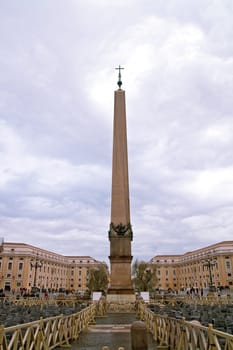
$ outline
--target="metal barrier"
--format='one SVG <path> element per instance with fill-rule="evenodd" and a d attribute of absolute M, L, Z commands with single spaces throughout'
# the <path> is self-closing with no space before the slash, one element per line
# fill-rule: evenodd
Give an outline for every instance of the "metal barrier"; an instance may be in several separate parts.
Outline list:
<path fill-rule="evenodd" d="M 160 349 L 193 350 L 233 350 L 233 335 L 216 330 L 211 324 L 207 327 L 202 326 L 199 322 L 195 321 L 188 322 L 184 319 L 180 320 L 154 314 L 154 312 L 147 308 L 146 304 L 139 302 L 137 306 L 138 317 L 146 323 L 149 330 L 152 334 L 154 339 L 158 344 L 157 348 Z"/>
<path fill-rule="evenodd" d="M 94 321 L 96 314 L 96 305 L 94 302 L 93 304 L 79 312 L 71 315 L 64 316 L 64 315 L 43 319 L 29 323 L 19 325 L 5 328 L 0 325 L 0 350 L 17 350 L 21 349 L 25 350 L 29 350 L 33 349 L 38 350 L 48 350 L 53 349 L 59 346 L 65 347 L 69 346 L 69 342 L 77 339 L 81 331 L 88 326 L 90 322 Z"/>

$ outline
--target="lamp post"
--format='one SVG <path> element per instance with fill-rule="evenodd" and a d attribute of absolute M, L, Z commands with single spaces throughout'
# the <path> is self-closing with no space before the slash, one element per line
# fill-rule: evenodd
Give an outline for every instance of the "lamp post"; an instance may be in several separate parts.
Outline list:
<path fill-rule="evenodd" d="M 203 266 L 206 266 L 208 270 L 209 274 L 209 288 L 208 295 L 211 295 L 216 292 L 216 288 L 213 281 L 212 271 L 212 267 L 216 265 L 216 258 L 212 259 L 213 258 L 208 258 L 204 260 L 203 261 Z"/>
<path fill-rule="evenodd" d="M 41 267 L 42 265 L 42 264 L 38 259 L 38 258 L 37 256 L 35 261 L 32 261 L 30 262 L 32 269 L 34 266 L 35 270 L 34 277 L 33 286 L 33 290 L 36 291 L 37 291 L 36 280 L 37 282 L 37 269 Z"/>

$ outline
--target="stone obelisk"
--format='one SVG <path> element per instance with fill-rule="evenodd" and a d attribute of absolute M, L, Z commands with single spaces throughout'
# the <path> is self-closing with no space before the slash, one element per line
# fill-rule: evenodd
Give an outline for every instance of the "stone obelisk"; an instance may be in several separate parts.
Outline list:
<path fill-rule="evenodd" d="M 119 70 L 118 81 L 118 85 L 119 89 L 115 91 L 114 100 L 114 116 L 113 139 L 112 172 L 111 216 L 111 220 L 109 232 L 110 248 L 110 285 L 108 291 L 107 300 L 112 301 L 135 301 L 134 291 L 132 287 L 131 274 L 131 263 L 132 259 L 131 250 L 131 243 L 133 236 L 130 219 L 129 187 L 128 172 L 127 132 L 125 98 L 125 91 L 121 89 L 122 82 L 121 79 L 121 69 L 120 65 L 117 69 Z"/>

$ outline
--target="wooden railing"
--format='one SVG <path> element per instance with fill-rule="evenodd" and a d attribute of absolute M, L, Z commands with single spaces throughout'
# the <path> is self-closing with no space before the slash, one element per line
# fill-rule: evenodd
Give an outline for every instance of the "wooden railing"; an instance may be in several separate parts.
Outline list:
<path fill-rule="evenodd" d="M 97 305 L 98 304 L 94 303 L 93 304 L 79 312 L 71 315 L 64 316 L 64 315 L 43 319 L 42 318 L 38 321 L 5 328 L 0 325 L 0 350 L 29 350 L 33 349 L 38 350 L 48 350 L 53 349 L 59 346 L 61 347 L 68 346 L 70 342 L 76 340 L 83 329 L 87 327 L 89 323 L 94 321 L 96 315 Z"/>
<path fill-rule="evenodd" d="M 216 330 L 211 324 L 207 327 L 203 326 L 197 321 L 193 321 L 189 322 L 184 319 L 180 320 L 159 315 L 156 314 L 147 307 L 145 303 L 139 302 L 137 306 L 138 317 L 145 322 L 154 339 L 158 344 L 157 348 L 183 350 L 233 350 L 233 335 Z"/>
<path fill-rule="evenodd" d="M 78 303 L 81 304 L 90 304 L 91 300 L 80 300 L 76 298 L 45 298 L 29 297 L 25 298 L 21 297 L 20 298 L 10 297 L 3 297 L 5 298 L 0 298 L 0 302 L 4 304 L 8 303 L 16 305 L 28 306 L 29 307 L 35 305 L 39 305 L 43 307 L 43 305 L 56 305 L 73 306 Z"/>
<path fill-rule="evenodd" d="M 158 295 L 154 298 L 150 299 L 151 304 L 152 303 L 160 303 L 165 304 L 174 305 L 182 303 L 189 304 L 209 305 L 216 304 L 221 305 L 221 304 L 225 305 L 229 304 L 233 304 L 233 296 L 226 296 L 228 295 L 220 296 L 200 296 L 192 295 L 194 296 L 188 295 Z"/>

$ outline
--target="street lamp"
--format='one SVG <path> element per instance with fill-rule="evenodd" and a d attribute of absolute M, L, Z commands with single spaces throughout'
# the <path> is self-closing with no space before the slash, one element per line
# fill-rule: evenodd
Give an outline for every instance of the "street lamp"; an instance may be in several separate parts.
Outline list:
<path fill-rule="evenodd" d="M 37 256 L 35 261 L 32 261 L 30 262 L 32 269 L 34 266 L 35 270 L 34 277 L 33 288 L 36 292 L 37 289 L 36 285 L 37 275 L 37 269 L 41 267 L 42 265 L 42 264 L 38 259 L 38 258 Z"/>
<path fill-rule="evenodd" d="M 208 258 L 202 261 L 203 262 L 203 266 L 206 266 L 209 272 L 209 290 L 208 294 L 212 294 L 216 292 L 216 288 L 213 281 L 212 271 L 212 267 L 215 266 L 217 261 L 216 258 L 212 259 L 213 258 Z"/>

